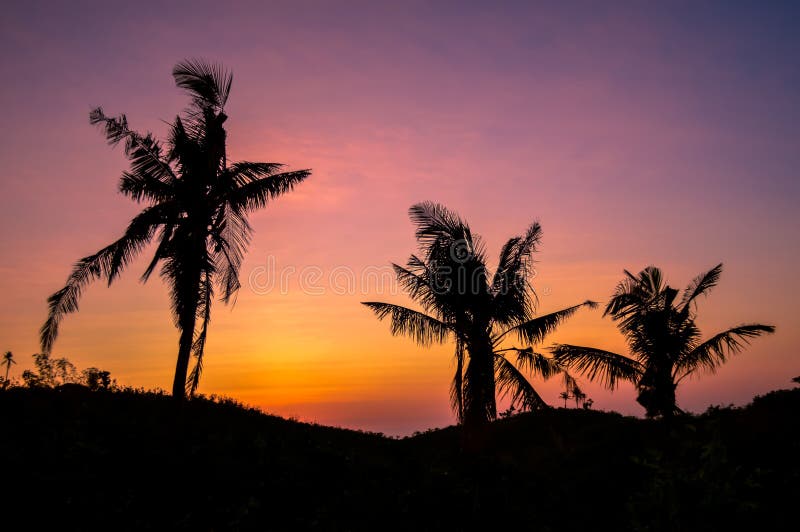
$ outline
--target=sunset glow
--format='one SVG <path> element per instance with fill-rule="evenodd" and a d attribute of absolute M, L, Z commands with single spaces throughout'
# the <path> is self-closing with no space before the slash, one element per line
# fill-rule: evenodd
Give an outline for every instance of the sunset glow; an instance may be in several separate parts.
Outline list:
<path fill-rule="evenodd" d="M 312 177 L 250 218 L 256 232 L 242 269 L 242 287 L 234 306 L 215 301 L 200 393 L 226 395 L 269 412 L 321 423 L 402 435 L 454 423 L 447 391 L 453 370 L 453 345 L 421 348 L 408 338 L 394 337 L 359 301 L 378 300 L 411 304 L 387 274 L 390 262 L 402 263 L 418 248 L 406 210 L 417 201 L 435 200 L 460 213 L 485 240 L 492 266 L 503 243 L 537 219 L 545 231 L 533 282 L 543 314 L 591 299 L 605 304 L 624 271 L 657 264 L 677 289 L 721 261 L 726 265 L 718 288 L 699 304 L 703 336 L 746 321 L 775 324 L 777 334 L 759 339 L 712 376 L 680 384 L 677 402 L 688 411 L 703 411 L 711 404 L 744 404 L 757 394 L 786 386 L 800 371 L 797 301 L 800 279 L 794 271 L 799 259 L 800 76 L 797 6 L 766 12 L 726 3 L 576 2 L 571 7 L 514 1 L 497 10 L 469 2 L 287 2 L 150 6 L 67 3 L 57 7 L 27 3 L 5 10 L 0 21 L 0 61 L 9 82 L 0 87 L 7 108 L 0 138 L 0 349 L 14 351 L 22 372 L 39 349 L 38 332 L 47 315 L 46 298 L 62 285 L 73 263 L 119 236 L 138 207 L 117 192 L 117 180 L 127 165 L 122 149 L 111 149 L 86 117 L 98 105 L 111 114 L 126 113 L 132 126 L 164 137 L 169 122 L 187 103 L 169 75 L 176 60 L 198 56 L 221 62 L 235 73 L 227 123 L 230 159 L 283 162 L 291 169 L 312 168 Z M 109 370 L 121 385 L 169 389 L 179 340 L 162 280 L 138 281 L 151 255 L 147 252 L 109 288 L 98 282 L 85 291 L 79 312 L 66 318 L 53 352 L 79 365 Z M 569 342 L 626 353 L 624 340 L 602 310 L 581 310 L 545 342 Z M 613 393 L 580 379 L 595 408 L 643 416 L 630 384 Z M 558 404 L 559 380 L 533 383 L 549 404 Z"/>

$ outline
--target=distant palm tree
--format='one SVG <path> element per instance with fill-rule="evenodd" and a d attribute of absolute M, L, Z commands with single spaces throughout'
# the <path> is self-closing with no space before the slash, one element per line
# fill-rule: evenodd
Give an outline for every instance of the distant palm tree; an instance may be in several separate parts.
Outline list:
<path fill-rule="evenodd" d="M 41 330 L 41 344 L 45 352 L 51 351 L 62 317 L 78 309 L 79 296 L 89 282 L 103 277 L 110 285 L 128 264 L 154 239 L 158 242 L 154 255 L 141 280 L 146 281 L 160 263 L 160 276 L 169 284 L 175 323 L 180 332 L 179 348 L 172 392 L 175 397 L 183 398 L 187 392 L 193 393 L 199 382 L 214 290 L 218 289 L 224 302 L 229 302 L 239 289 L 239 269 L 252 233 L 248 215 L 310 176 L 310 171 L 279 172 L 283 165 L 276 163 L 240 162 L 229 164 L 226 153 L 225 106 L 232 83 L 232 75 L 220 66 L 197 60 L 187 60 L 176 65 L 173 74 L 176 84 L 192 98 L 189 108 L 171 124 L 165 147 L 149 133 L 145 135 L 130 129 L 125 115 L 109 118 L 99 107 L 90 113 L 90 122 L 102 126 L 111 146 L 123 142 L 131 167 L 120 179 L 120 192 L 145 206 L 144 210 L 133 219 L 122 237 L 96 253 L 78 260 L 64 287 L 49 298 L 49 316 Z M 192 353 L 196 361 L 190 376 L 186 378 Z"/>
<path fill-rule="evenodd" d="M 534 317 L 536 299 L 529 282 L 531 271 L 531 256 L 540 240 L 541 230 L 539 223 L 532 224 L 525 235 L 512 238 L 503 247 L 494 275 L 489 274 L 480 237 L 473 234 L 467 223 L 441 205 L 425 202 L 410 207 L 410 216 L 417 229 L 416 236 L 421 246 L 422 258 L 412 254 L 406 267 L 393 264 L 400 286 L 423 308 L 422 312 L 397 305 L 380 302 L 365 302 L 379 319 L 390 318 L 392 334 L 411 336 L 422 346 L 454 340 L 456 369 L 451 388 L 452 405 L 460 422 L 471 428 L 496 418 L 496 392 L 511 396 L 512 407 L 518 403 L 522 410 L 540 409 L 547 406 L 525 376 L 525 371 L 548 378 L 563 371 L 552 359 L 534 351 L 531 345 L 539 342 L 560 323 L 584 305 L 594 306 L 590 301 L 550 314 Z M 515 335 L 524 346 L 501 347 L 510 335 Z M 508 357 L 515 354 L 515 363 Z"/>
<path fill-rule="evenodd" d="M 579 388 L 576 385 L 573 390 L 573 399 L 575 400 L 576 408 L 580 408 L 581 404 L 586 400 L 586 394 Z"/>
<path fill-rule="evenodd" d="M 646 268 L 636 276 L 625 270 L 626 277 L 618 286 L 604 313 L 619 323 L 618 327 L 626 338 L 631 353 L 630 357 L 593 348 L 565 344 L 555 345 L 551 350 L 558 362 L 591 378 L 599 380 L 612 391 L 620 380 L 628 380 L 636 386 L 638 391 L 637 401 L 645 408 L 648 417 L 670 416 L 681 411 L 676 404 L 675 389 L 683 379 L 699 370 L 713 371 L 727 360 L 727 355 L 741 351 L 751 338 L 774 332 L 774 326 L 757 324 L 744 324 L 719 333 L 705 341 L 701 341 L 701 334 L 696 324 L 696 300 L 716 285 L 722 272 L 722 263 L 696 277 L 677 301 L 679 291 L 665 284 L 660 269 L 651 266 Z"/>
<path fill-rule="evenodd" d="M 3 383 L 3 387 L 7 389 L 9 382 L 9 376 L 10 368 L 12 364 L 16 364 L 16 360 L 13 360 L 13 355 L 11 351 L 7 351 L 3 357 L 3 359 L 0 365 L 6 365 L 5 377 Z"/>
<path fill-rule="evenodd" d="M 571 397 L 570 393 L 566 391 L 559 393 L 559 398 L 563 399 L 564 401 L 564 407 L 566 410 L 567 406 L 567 402 Z"/>

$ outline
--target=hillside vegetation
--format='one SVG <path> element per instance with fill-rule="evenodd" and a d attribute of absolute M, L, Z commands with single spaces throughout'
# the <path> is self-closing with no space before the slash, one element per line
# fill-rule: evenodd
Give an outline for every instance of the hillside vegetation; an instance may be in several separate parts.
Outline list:
<path fill-rule="evenodd" d="M 228 402 L 197 399 L 182 404 L 154 393 L 89 391 L 73 386 L 61 390 L 13 388 L 0 393 L 0 455 L 3 461 L 3 520 L 14 529 L 56 526 L 60 529 L 149 530 L 390 530 L 494 530 L 506 525 L 525 530 L 682 530 L 785 529 L 795 522 L 800 472 L 799 388 L 772 392 L 743 408 L 713 408 L 701 416 L 680 418 L 668 423 L 587 410 L 557 409 L 515 416 L 492 423 L 478 452 L 463 452 L 460 429 L 452 427 L 398 440 L 376 435 L 285 420 Z"/>

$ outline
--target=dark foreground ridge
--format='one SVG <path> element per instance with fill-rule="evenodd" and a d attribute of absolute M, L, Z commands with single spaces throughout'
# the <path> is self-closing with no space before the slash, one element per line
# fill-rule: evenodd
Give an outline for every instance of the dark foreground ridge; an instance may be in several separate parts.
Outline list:
<path fill-rule="evenodd" d="M 12 388 L 0 394 L 3 521 L 5 530 L 52 528 L 62 530 L 388 530 L 493 530 L 512 525 L 522 530 L 702 530 L 783 529 L 795 523 L 800 480 L 800 388 L 769 393 L 743 408 L 712 408 L 704 415 L 678 420 L 670 425 L 602 412 L 559 409 L 496 421 L 487 432 L 484 451 L 470 456 L 460 452 L 460 431 L 453 427 L 402 440 L 285 420 L 232 404 L 199 399 L 183 404 L 158 394 Z"/>

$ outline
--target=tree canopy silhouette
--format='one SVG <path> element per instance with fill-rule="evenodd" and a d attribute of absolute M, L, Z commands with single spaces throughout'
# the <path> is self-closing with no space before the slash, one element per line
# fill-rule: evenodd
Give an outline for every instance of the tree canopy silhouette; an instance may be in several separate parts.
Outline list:
<path fill-rule="evenodd" d="M 232 74 L 219 65 L 199 60 L 185 60 L 173 68 L 174 81 L 190 98 L 190 106 L 171 123 L 169 135 L 164 145 L 150 133 L 142 134 L 130 128 L 125 114 L 110 118 L 100 107 L 90 112 L 90 123 L 101 126 L 110 145 L 122 143 L 131 168 L 122 174 L 119 184 L 120 192 L 146 207 L 129 223 L 123 237 L 77 262 L 64 287 L 49 298 L 49 315 L 41 330 L 41 344 L 45 354 L 51 351 L 64 315 L 78 310 L 79 297 L 88 283 L 101 278 L 111 284 L 150 241 L 157 241 L 155 252 L 141 279 L 145 282 L 159 266 L 161 276 L 169 286 L 175 323 L 180 332 L 178 355 L 172 391 L 173 395 L 181 398 L 197 389 L 201 373 L 212 301 L 216 289 L 224 303 L 230 302 L 240 288 L 239 271 L 252 231 L 247 216 L 278 196 L 287 192 L 311 174 L 309 170 L 283 172 L 283 164 L 243 161 L 229 164 L 226 153 L 225 106 L 232 86 Z M 187 374 L 191 355 L 196 359 L 192 372 Z"/>
<path fill-rule="evenodd" d="M 638 391 L 637 401 L 645 408 L 648 417 L 671 416 L 680 411 L 676 403 L 675 389 L 683 379 L 701 370 L 713 372 L 727 360 L 728 355 L 741 351 L 751 338 L 775 331 L 773 325 L 743 324 L 716 334 L 705 341 L 701 341 L 701 333 L 695 321 L 696 317 L 697 298 L 708 293 L 718 283 L 722 270 L 722 263 L 710 270 L 696 277 L 684 290 L 678 300 L 679 291 L 665 284 L 663 274 L 657 267 L 649 266 L 636 275 L 625 270 L 625 277 L 618 285 L 604 312 L 617 322 L 619 329 L 625 337 L 631 353 L 630 357 L 594 348 L 564 344 L 555 345 L 551 350 L 558 362 L 604 384 L 612 391 L 620 380 L 632 381 Z"/>
<path fill-rule="evenodd" d="M 10 369 L 12 364 L 16 364 L 13 353 L 11 351 L 7 351 L 3 356 L 2 361 L 0 361 L 0 366 L 5 365 L 5 376 L 2 381 L 3 388 L 7 388 L 9 384 L 9 375 Z"/>
<path fill-rule="evenodd" d="M 410 218 L 416 226 L 416 237 L 420 243 L 422 256 L 412 255 L 405 267 L 393 264 L 400 286 L 422 307 L 423 312 L 384 302 L 364 302 L 380 319 L 389 318 L 393 335 L 408 335 L 422 346 L 454 340 L 456 369 L 451 388 L 452 405 L 460 422 L 469 427 L 474 427 L 496 418 L 496 393 L 510 396 L 512 403 L 528 411 L 548 406 L 527 379 L 524 373 L 535 374 L 548 378 L 563 371 L 552 358 L 534 351 L 532 345 L 538 343 L 559 324 L 572 315 L 581 307 L 596 305 L 589 301 L 546 315 L 535 317 L 536 298 L 530 282 L 532 255 L 540 242 L 541 226 L 534 222 L 524 235 L 513 237 L 502 248 L 497 269 L 490 276 L 481 240 L 458 215 L 435 203 L 425 202 L 410 207 Z M 522 346 L 503 347 L 504 341 L 516 336 Z"/>

